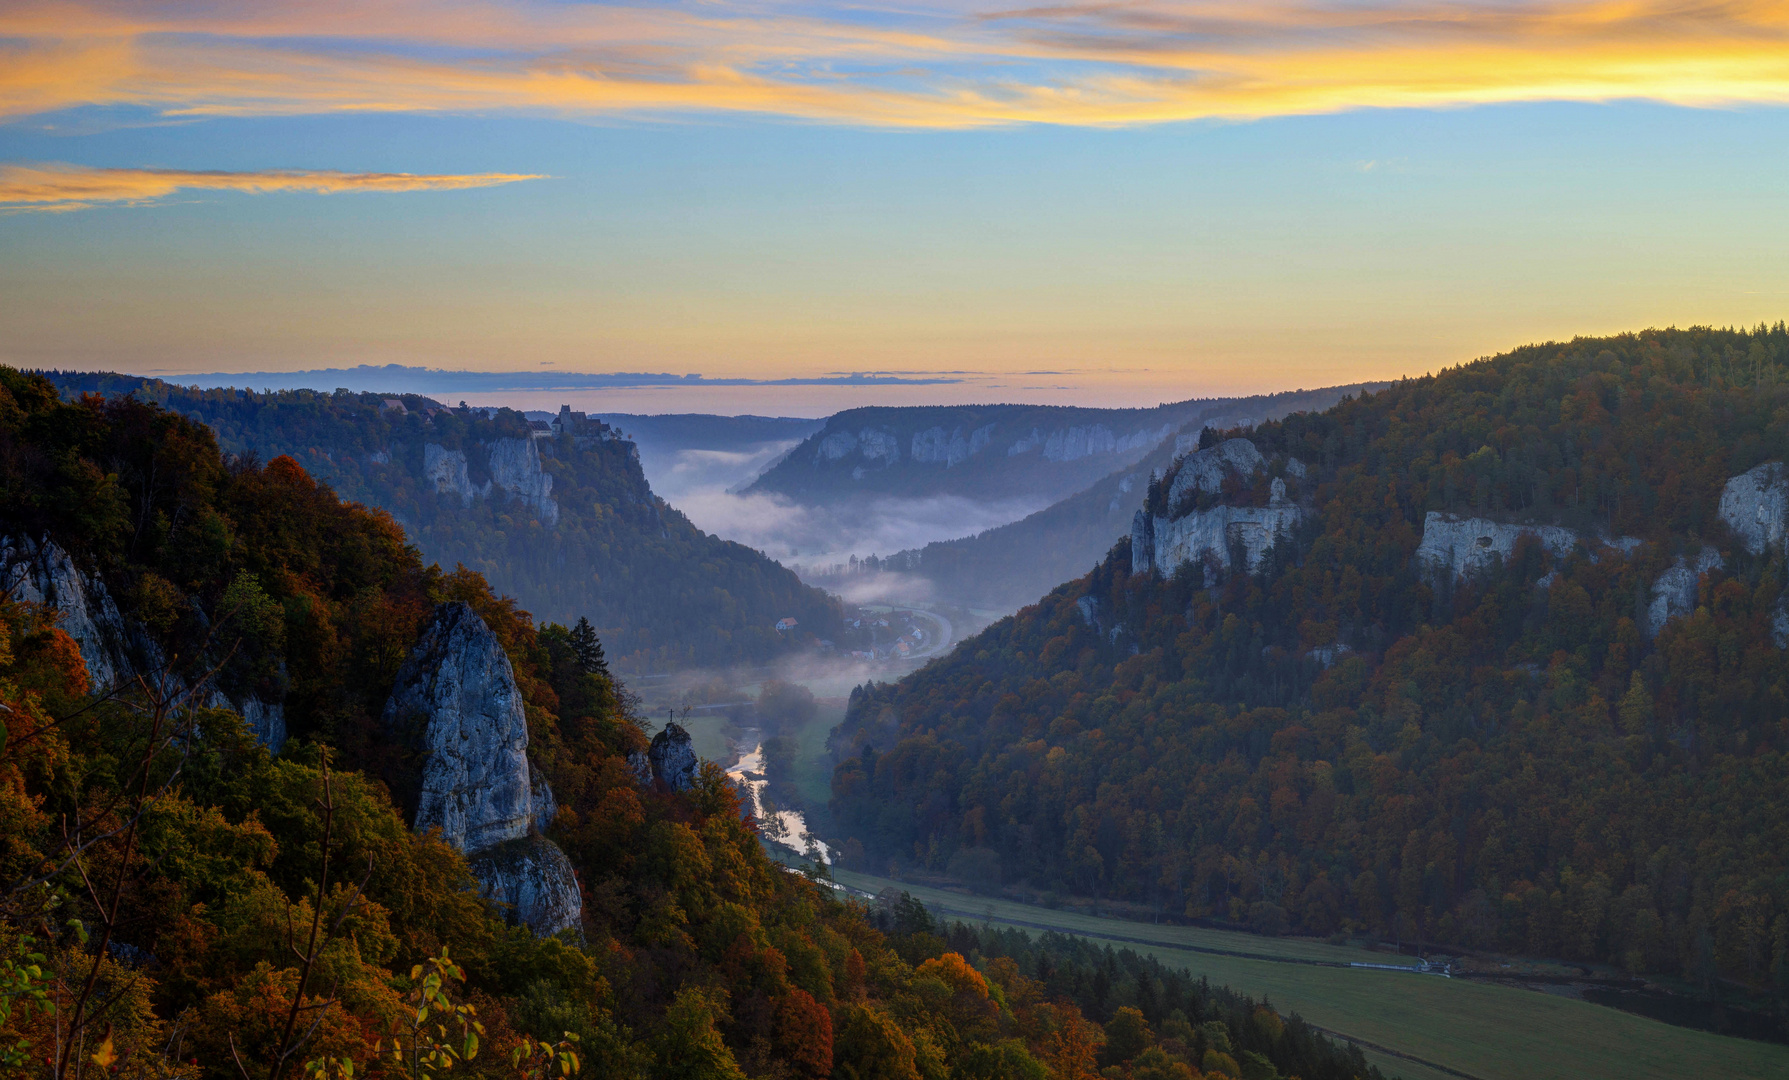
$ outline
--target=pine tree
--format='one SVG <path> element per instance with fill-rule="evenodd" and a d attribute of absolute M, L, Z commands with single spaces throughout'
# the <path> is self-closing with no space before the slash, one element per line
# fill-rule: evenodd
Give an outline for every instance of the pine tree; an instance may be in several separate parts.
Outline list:
<path fill-rule="evenodd" d="M 584 671 L 590 674 L 609 674 L 604 653 L 600 640 L 586 617 L 581 617 L 570 633 L 570 641 Z"/>

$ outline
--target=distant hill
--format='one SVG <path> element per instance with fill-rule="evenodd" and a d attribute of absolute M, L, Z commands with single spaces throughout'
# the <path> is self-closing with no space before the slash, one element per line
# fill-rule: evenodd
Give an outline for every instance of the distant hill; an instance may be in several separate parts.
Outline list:
<path fill-rule="evenodd" d="M 213 428 L 223 452 L 267 459 L 287 454 L 345 498 L 390 511 L 427 559 L 473 568 L 540 618 L 568 622 L 587 616 L 599 629 L 613 661 L 624 670 L 762 660 L 821 638 L 837 638 L 842 626 L 839 603 L 754 550 L 704 533 L 653 493 L 644 476 L 636 448 L 611 426 L 593 419 L 577 432 L 539 437 L 526 418 L 510 410 L 454 410 L 421 396 L 186 388 L 158 380 L 113 373 L 45 373 L 62 393 L 135 394 Z M 777 632 L 774 625 L 784 617 L 797 620 L 797 632 Z"/>
<path fill-rule="evenodd" d="M 1348 395 L 1370 391 L 1385 384 L 1365 384 L 1201 403 L 1194 417 L 1117 470 L 1107 473 L 1080 490 L 1020 520 L 967 537 L 932 543 L 922 548 L 903 551 L 877 561 L 879 571 L 913 575 L 929 583 L 932 595 L 964 607 L 1008 612 L 1035 601 L 1062 582 L 1084 574 L 1103 558 L 1115 540 L 1129 531 L 1133 513 L 1142 505 L 1152 472 L 1169 468 L 1175 457 L 1196 447 L 1200 432 L 1207 424 L 1219 429 L 1279 419 L 1293 413 L 1327 410 Z M 831 576 L 809 572 L 807 579 L 829 587 L 845 584 Z"/>
<path fill-rule="evenodd" d="M 1008 499 L 1020 494 L 1051 502 L 1081 489 L 1101 477 L 1139 459 L 1182 427 L 1229 403 L 1190 402 L 1147 409 L 1095 409 L 1026 405 L 871 407 L 838 412 L 747 489 L 749 493 L 776 493 L 808 504 L 848 497 L 956 495 L 978 500 Z"/>

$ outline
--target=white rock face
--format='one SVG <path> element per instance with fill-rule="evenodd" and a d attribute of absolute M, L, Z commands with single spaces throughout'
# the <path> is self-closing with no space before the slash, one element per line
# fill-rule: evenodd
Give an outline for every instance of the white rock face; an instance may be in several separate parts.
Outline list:
<path fill-rule="evenodd" d="M 287 731 L 283 704 L 267 704 L 253 695 L 244 700 L 238 709 L 248 726 L 259 742 L 275 754 L 279 753 L 286 739 Z"/>
<path fill-rule="evenodd" d="M 869 428 L 865 428 L 859 432 L 857 439 L 861 454 L 867 462 L 883 461 L 885 465 L 892 465 L 898 462 L 900 454 L 898 441 L 894 435 L 888 432 Z"/>
<path fill-rule="evenodd" d="M 1226 572 L 1238 569 L 1233 556 L 1234 549 L 1240 549 L 1242 560 L 1240 568 L 1252 573 L 1258 570 L 1263 558 L 1279 537 L 1290 534 L 1302 518 L 1302 509 L 1285 497 L 1284 481 L 1274 480 L 1273 498 L 1268 507 L 1216 506 L 1172 520 L 1158 517 L 1153 519 L 1153 566 L 1168 574 L 1181 563 L 1202 560 Z"/>
<path fill-rule="evenodd" d="M 1705 545 L 1693 560 L 1680 555 L 1671 567 L 1662 572 L 1652 587 L 1645 631 L 1649 638 L 1655 637 L 1670 619 L 1690 614 L 1695 608 L 1700 577 L 1704 573 L 1722 566 L 1724 561 L 1714 548 Z"/>
<path fill-rule="evenodd" d="M 666 727 L 653 737 L 647 754 L 651 775 L 658 782 L 673 791 L 687 791 L 693 784 L 699 768 L 699 760 L 693 750 L 689 733 L 674 721 L 667 723 Z"/>
<path fill-rule="evenodd" d="M 916 463 L 945 465 L 950 468 L 977 454 L 989 444 L 995 425 L 989 424 L 966 434 L 960 426 L 948 433 L 939 425 L 913 435 L 910 450 L 911 457 Z"/>
<path fill-rule="evenodd" d="M 538 834 L 557 812 L 549 784 L 526 756 L 528 736 L 522 699 L 508 659 L 494 633 L 466 603 L 442 604 L 398 675 L 384 714 L 387 725 L 400 728 L 420 718 L 425 761 L 415 829 L 440 828 L 446 840 L 467 854 L 484 896 L 511 906 L 521 921 L 543 936 L 579 925 L 582 901 L 570 862 L 557 846 Z"/>
<path fill-rule="evenodd" d="M 545 525 L 555 525 L 559 517 L 559 506 L 550 496 L 554 477 L 544 471 L 535 441 L 531 439 L 498 439 L 490 445 L 489 469 L 494 484 L 530 507 Z"/>
<path fill-rule="evenodd" d="M 1117 446 L 1117 438 L 1109 428 L 1102 424 L 1095 424 L 1090 426 L 1076 426 L 1051 432 L 1044 442 L 1043 457 L 1048 461 L 1067 462 L 1097 454 L 1113 452 Z"/>
<path fill-rule="evenodd" d="M 77 568 L 68 553 L 52 541 L 39 542 L 23 537 L 0 537 L 0 589 L 11 588 L 14 600 L 36 603 L 59 611 L 57 626 L 73 638 L 80 650 L 93 692 L 105 692 L 134 680 L 138 674 L 159 674 L 163 668 L 162 651 L 142 628 L 121 615 L 102 580 Z M 207 707 L 236 710 L 260 742 L 277 754 L 287 737 L 283 704 L 264 702 L 252 695 L 237 704 L 213 688 L 203 703 Z M 186 682 L 172 675 L 166 692 L 179 692 Z"/>
<path fill-rule="evenodd" d="M 518 921 L 532 929 L 537 936 L 550 936 L 579 926 L 581 919 L 581 897 L 571 862 L 556 844 L 536 834 L 489 848 L 469 861 L 483 897 L 508 906 Z"/>
<path fill-rule="evenodd" d="M 1303 510 L 1288 498 L 1284 480 L 1276 478 L 1271 482 L 1269 503 L 1266 507 L 1216 505 L 1175 518 L 1148 515 L 1141 510 L 1134 516 L 1132 530 L 1132 572 L 1158 571 L 1169 575 L 1181 564 L 1198 560 L 1226 572 L 1240 568 L 1254 573 L 1279 536 L 1289 534 L 1303 517 Z M 1224 478 L 1233 475 L 1249 478 L 1268 464 L 1251 441 L 1238 438 L 1195 452 L 1181 461 L 1166 500 L 1170 510 L 1192 500 L 1195 494 L 1215 495 L 1221 492 Z M 1240 567 L 1235 559 L 1240 551 Z"/>
<path fill-rule="evenodd" d="M 0 588 L 10 588 L 12 599 L 54 608 L 60 613 L 58 626 L 78 644 L 93 691 L 103 691 L 118 686 L 135 672 L 128 653 L 129 629 L 104 585 L 97 577 L 79 571 L 66 551 L 52 541 L 38 542 L 25 537 L 0 537 Z"/>
<path fill-rule="evenodd" d="M 1225 478 L 1231 475 L 1249 476 L 1265 467 L 1267 461 L 1250 440 L 1236 438 L 1194 453 L 1181 463 L 1168 496 L 1168 505 L 1171 509 L 1181 504 L 1182 500 L 1194 493 L 1214 495 L 1220 492 Z"/>
<path fill-rule="evenodd" d="M 475 496 L 489 494 L 490 484 L 475 487 L 470 480 L 465 452 L 458 450 L 448 450 L 439 444 L 427 443 L 424 448 L 424 475 L 438 493 L 456 493 L 460 495 L 463 505 L 469 506 Z"/>
<path fill-rule="evenodd" d="M 1728 480 L 1718 506 L 1719 517 L 1752 555 L 1759 555 L 1783 545 L 1789 513 L 1789 472 L 1782 462 L 1768 462 Z"/>
<path fill-rule="evenodd" d="M 1773 644 L 1780 649 L 1789 648 L 1789 607 L 1781 596 L 1772 608 L 1771 621 Z"/>
<path fill-rule="evenodd" d="M 1431 511 L 1426 515 L 1422 539 L 1416 554 L 1418 564 L 1433 573 L 1444 573 L 1454 578 L 1463 578 L 1489 569 L 1495 560 L 1509 561 L 1519 538 L 1532 535 L 1557 558 L 1569 554 L 1581 540 L 1577 531 L 1557 526 L 1500 523 L 1481 518 L 1467 518 Z"/>
<path fill-rule="evenodd" d="M 442 604 L 401 670 L 384 711 L 385 722 L 395 729 L 421 717 L 425 762 L 415 828 L 439 827 L 449 843 L 468 853 L 527 835 L 533 815 L 532 776 L 526 753 L 528 737 L 522 697 L 501 644 L 479 616 L 465 603 Z"/>
<path fill-rule="evenodd" d="M 857 439 L 850 431 L 838 431 L 830 434 L 821 440 L 816 450 L 816 461 L 837 461 L 857 449 Z"/>
<path fill-rule="evenodd" d="M 537 831 L 545 832 L 552 824 L 557 814 L 557 805 L 548 781 L 544 774 L 530 762 L 530 789 L 533 825 Z"/>

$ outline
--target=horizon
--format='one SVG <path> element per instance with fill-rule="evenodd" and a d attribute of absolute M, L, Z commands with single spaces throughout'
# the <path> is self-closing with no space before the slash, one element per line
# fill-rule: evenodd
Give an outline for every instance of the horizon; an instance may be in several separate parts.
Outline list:
<path fill-rule="evenodd" d="M 1116 406 L 1400 378 L 1539 342 L 1673 325 L 1751 326 L 1789 311 L 1789 214 L 1778 179 L 1789 170 L 1789 20 L 1776 6 L 1608 9 L 1567 0 L 1451 7 L 1383 0 L 1342 8 L 1293 2 L 1239 10 L 1200 0 L 1148 0 L 1123 8 L 907 8 L 545 4 L 531 0 L 414 0 L 378 9 L 87 0 L 0 11 L 0 49 L 11 74 L 0 98 L 0 363 L 165 375 L 397 365 L 494 371 L 695 372 L 754 384 L 680 399 L 664 388 L 613 387 L 617 407 L 826 414 L 855 404 L 1011 400 Z M 873 370 L 962 382 L 842 386 L 814 380 Z"/>

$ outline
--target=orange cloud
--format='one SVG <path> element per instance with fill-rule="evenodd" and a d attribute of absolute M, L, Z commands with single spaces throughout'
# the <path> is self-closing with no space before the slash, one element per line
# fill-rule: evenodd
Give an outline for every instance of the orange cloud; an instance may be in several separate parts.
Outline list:
<path fill-rule="evenodd" d="M 123 168 L 98 168 L 42 163 L 0 166 L 0 212 L 64 212 L 106 204 L 143 204 L 188 189 L 226 190 L 250 193 L 299 192 L 318 194 L 353 192 L 410 192 L 475 188 L 543 178 L 539 175 L 498 173 L 443 175 L 284 170 L 234 172 Z"/>
<path fill-rule="evenodd" d="M 139 106 L 171 115 L 261 115 L 358 111 L 511 111 L 577 117 L 745 112 L 874 126 L 965 127 L 1020 123 L 1119 125 L 1218 117 L 1243 118 L 1376 107 L 1442 107 L 1518 101 L 1647 99 L 1694 106 L 1789 102 L 1789 0 L 1543 0 L 1465 5 L 1447 0 L 1371 0 L 1343 5 L 1317 0 L 1143 0 L 977 12 L 921 5 L 807 7 L 735 0 L 657 7 L 567 3 L 496 4 L 485 0 L 395 0 L 389 3 L 144 3 L 14 5 L 1 15 L 0 116 L 30 116 L 83 105 Z"/>

